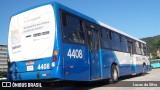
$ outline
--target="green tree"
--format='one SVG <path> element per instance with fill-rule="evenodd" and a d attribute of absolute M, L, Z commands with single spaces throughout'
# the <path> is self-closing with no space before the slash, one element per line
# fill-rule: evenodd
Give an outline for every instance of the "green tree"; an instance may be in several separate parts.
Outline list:
<path fill-rule="evenodd" d="M 0 71 L 0 76 L 7 77 L 7 72 L 3 71 L 4 72 Z"/>
<path fill-rule="evenodd" d="M 157 39 L 156 38 L 153 44 L 153 46 L 157 49 L 155 50 L 160 50 L 160 38 Z"/>
<path fill-rule="evenodd" d="M 160 50 L 160 35 L 156 35 L 158 36 L 144 38 L 140 40 L 142 40 L 146 42 L 147 43 L 148 53 L 150 53 L 154 56 L 153 57 L 152 59 L 156 59 L 157 57 L 157 50 Z"/>

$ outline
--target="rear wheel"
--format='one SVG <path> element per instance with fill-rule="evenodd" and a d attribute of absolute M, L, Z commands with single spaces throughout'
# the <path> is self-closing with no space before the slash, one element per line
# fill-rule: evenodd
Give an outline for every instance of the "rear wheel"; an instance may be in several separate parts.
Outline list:
<path fill-rule="evenodd" d="M 112 65 L 111 72 L 111 74 L 110 83 L 114 83 L 118 81 L 118 67 L 117 69 L 116 65 Z"/>

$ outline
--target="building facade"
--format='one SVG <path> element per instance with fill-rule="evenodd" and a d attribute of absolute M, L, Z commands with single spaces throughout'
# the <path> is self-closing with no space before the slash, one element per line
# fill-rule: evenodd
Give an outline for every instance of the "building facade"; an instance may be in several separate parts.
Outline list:
<path fill-rule="evenodd" d="M 7 65 L 7 53 L 8 49 L 7 51 L 7 45 L 0 45 L 0 71 L 7 71 L 8 66 Z"/>

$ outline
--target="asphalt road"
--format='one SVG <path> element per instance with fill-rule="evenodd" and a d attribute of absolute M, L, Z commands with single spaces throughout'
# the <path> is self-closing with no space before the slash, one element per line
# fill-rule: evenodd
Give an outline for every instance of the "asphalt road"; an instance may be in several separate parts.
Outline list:
<path fill-rule="evenodd" d="M 160 68 L 156 69 L 154 69 L 146 74 L 147 75 L 140 75 L 132 76 L 120 77 L 118 82 L 114 84 L 110 84 L 106 81 L 108 80 L 101 81 L 91 82 L 68 82 L 68 81 L 56 83 L 50 83 L 50 87 L 34 88 L 29 88 L 25 90 L 160 90 L 160 72 Z M 158 85 L 159 87 L 157 87 Z M 22 90 L 24 90 L 23 88 Z"/>

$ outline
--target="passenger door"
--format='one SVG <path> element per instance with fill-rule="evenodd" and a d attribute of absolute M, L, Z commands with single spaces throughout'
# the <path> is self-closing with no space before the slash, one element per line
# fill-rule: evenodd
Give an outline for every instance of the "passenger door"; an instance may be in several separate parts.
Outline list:
<path fill-rule="evenodd" d="M 99 51 L 99 45 L 98 41 L 99 43 L 98 30 L 93 29 L 89 28 L 87 28 L 87 34 L 88 42 L 89 52 L 90 66 L 91 73 L 90 77 L 91 75 L 91 80 L 100 78 L 100 66 Z"/>
<path fill-rule="evenodd" d="M 63 58 L 63 71 L 61 72 L 64 72 L 64 79 L 67 80 L 85 81 L 91 80 L 90 79 L 90 73 L 89 69 L 90 67 L 88 59 L 88 47 L 86 43 L 85 36 L 85 32 L 83 28 L 83 20 L 78 17 L 74 15 L 67 13 L 63 13 L 62 16 L 62 20 L 63 38 L 63 57 L 59 57 L 59 58 Z"/>
<path fill-rule="evenodd" d="M 128 48 L 129 46 L 128 50 L 129 49 L 131 61 L 132 68 L 131 72 L 132 70 L 132 73 L 136 73 L 136 60 L 133 50 L 134 52 L 133 47 L 133 42 L 131 41 L 128 42 Z"/>

